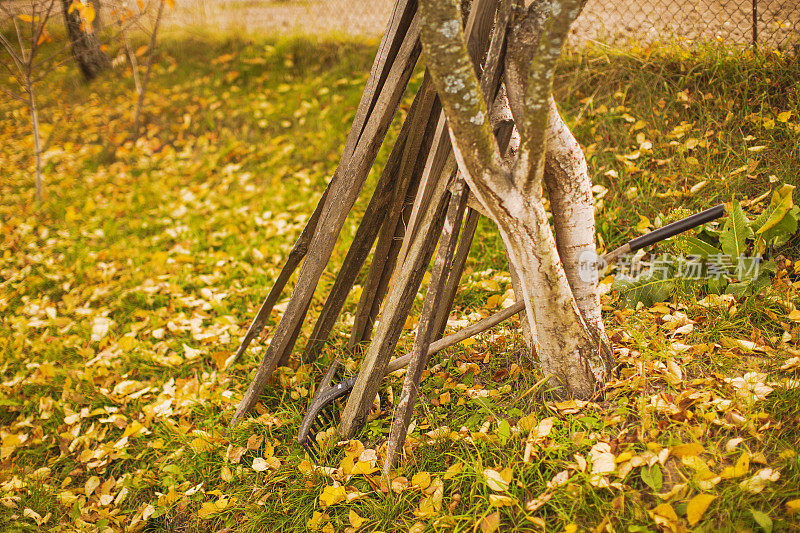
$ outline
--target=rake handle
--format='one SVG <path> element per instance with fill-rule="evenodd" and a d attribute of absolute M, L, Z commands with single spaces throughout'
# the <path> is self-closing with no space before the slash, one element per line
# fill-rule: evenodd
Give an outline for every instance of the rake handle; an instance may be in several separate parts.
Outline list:
<path fill-rule="evenodd" d="M 718 219 L 726 214 L 724 203 L 713 207 L 652 231 L 644 235 L 631 240 L 627 243 L 604 255 L 598 265 L 604 265 L 612 263 L 621 255 L 632 252 L 674 236 L 705 223 Z M 518 302 L 478 322 L 431 343 L 428 349 L 429 356 L 484 331 L 502 322 L 525 309 L 524 302 Z M 391 360 L 387 367 L 387 374 L 407 366 L 411 358 L 410 353 Z"/>
<path fill-rule="evenodd" d="M 518 302 L 480 321 L 431 343 L 428 349 L 428 355 L 431 355 L 484 331 L 520 312 L 524 310 L 524 302 Z M 388 374 L 406 366 L 412 357 L 410 353 L 391 360 L 387 367 Z"/>
<path fill-rule="evenodd" d="M 635 251 L 655 243 L 674 236 L 705 223 L 712 221 L 725 215 L 725 207 L 723 203 L 664 226 L 644 235 L 629 241 L 630 251 Z"/>

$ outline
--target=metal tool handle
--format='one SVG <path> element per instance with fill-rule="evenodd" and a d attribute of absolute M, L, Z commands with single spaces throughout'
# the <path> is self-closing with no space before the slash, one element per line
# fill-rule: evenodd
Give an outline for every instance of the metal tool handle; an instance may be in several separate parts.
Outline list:
<path fill-rule="evenodd" d="M 647 234 L 629 241 L 630 251 L 635 251 L 655 243 L 679 234 L 684 232 L 690 229 L 724 216 L 726 212 L 724 204 L 720 204 L 716 206 L 677 221 L 655 230 Z"/>
<path fill-rule="evenodd" d="M 630 241 L 605 255 L 597 266 L 601 267 L 616 260 L 620 255 L 634 251 L 725 215 L 724 204 L 714 207 L 673 223 Z M 339 363 L 337 358 L 327 372 L 310 403 L 308 411 L 302 421 L 298 435 L 298 441 L 305 446 L 312 429 L 323 409 L 337 399 L 348 395 L 356 382 L 356 375 L 336 385 L 332 385 L 332 380 Z M 525 312 L 524 302 L 517 302 L 495 314 L 432 343 L 428 346 L 428 354 L 433 354 L 486 330 L 517 313 Z M 406 354 L 388 362 L 387 374 L 403 368 L 410 363 L 411 354 Z"/>
<path fill-rule="evenodd" d="M 725 209 L 724 204 L 720 204 L 660 228 L 630 241 L 624 245 L 605 255 L 600 265 L 611 263 L 622 253 L 628 253 L 668 238 L 725 215 Z M 517 302 L 507 308 L 476 323 L 434 342 L 429 345 L 428 354 L 433 354 L 486 330 L 503 321 L 517 313 L 524 311 L 524 302 Z M 411 354 L 406 354 L 388 362 L 387 373 L 393 372 L 406 366 L 410 362 Z"/>

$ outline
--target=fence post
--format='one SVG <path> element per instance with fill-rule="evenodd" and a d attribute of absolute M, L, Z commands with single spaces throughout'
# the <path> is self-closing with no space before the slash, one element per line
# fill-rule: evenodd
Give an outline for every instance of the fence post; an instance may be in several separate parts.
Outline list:
<path fill-rule="evenodd" d="M 754 49 L 757 49 L 758 34 L 758 30 L 757 25 L 758 21 L 757 0 L 752 0 L 752 45 Z"/>

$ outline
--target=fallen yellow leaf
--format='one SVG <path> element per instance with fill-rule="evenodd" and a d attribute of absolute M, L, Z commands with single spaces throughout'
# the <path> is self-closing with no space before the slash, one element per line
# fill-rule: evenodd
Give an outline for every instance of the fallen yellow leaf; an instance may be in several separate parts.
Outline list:
<path fill-rule="evenodd" d="M 419 489 L 424 490 L 430 485 L 431 481 L 431 475 L 427 472 L 419 472 L 414 474 L 412 478 L 412 485 L 416 485 Z"/>
<path fill-rule="evenodd" d="M 741 489 L 754 494 L 759 493 L 766 487 L 767 483 L 777 481 L 780 477 L 780 472 L 771 468 L 763 468 L 750 478 L 739 483 Z"/>
<path fill-rule="evenodd" d="M 463 468 L 463 463 L 459 462 L 455 463 L 448 468 L 443 476 L 445 480 L 451 479 L 461 472 Z"/>
<path fill-rule="evenodd" d="M 509 486 L 509 481 L 503 478 L 500 472 L 492 469 L 484 469 L 483 474 L 487 484 L 491 490 L 495 491 L 500 492 L 507 490 Z"/>
<path fill-rule="evenodd" d="M 360 516 L 354 511 L 351 508 L 348 515 L 349 520 L 352 526 L 357 529 L 362 526 L 366 519 Z"/>
<path fill-rule="evenodd" d="M 499 507 L 512 506 L 514 502 L 513 498 L 509 496 L 505 495 L 501 495 L 491 494 L 489 498 L 490 505 L 494 507 Z"/>
<path fill-rule="evenodd" d="M 326 486 L 323 490 L 319 497 L 319 502 L 322 507 L 330 506 L 341 502 L 346 499 L 346 492 L 344 486 Z"/>
<path fill-rule="evenodd" d="M 655 515 L 662 517 L 674 522 L 678 521 L 677 515 L 672 506 L 667 503 L 662 503 L 654 508 L 651 512 Z"/>
<path fill-rule="evenodd" d="M 100 486 L 100 480 L 98 476 L 92 476 L 85 482 L 85 494 L 87 498 L 91 497 L 96 488 Z"/>
<path fill-rule="evenodd" d="M 212 357 L 218 369 L 223 370 L 228 366 L 228 361 L 232 360 L 233 354 L 229 352 L 225 351 L 216 351 L 212 353 Z"/>
<path fill-rule="evenodd" d="M 131 351 L 136 345 L 138 341 L 134 337 L 126 335 L 120 338 L 117 343 L 119 349 L 126 353 Z"/>
<path fill-rule="evenodd" d="M 203 519 L 208 518 L 212 515 L 226 509 L 228 505 L 229 501 L 226 497 L 220 497 L 216 502 L 208 501 L 203 503 L 200 510 L 198 510 L 197 514 L 199 518 Z"/>
<path fill-rule="evenodd" d="M 500 522 L 499 512 L 495 512 L 482 518 L 480 522 L 480 528 L 482 533 L 492 533 L 498 529 Z"/>
<path fill-rule="evenodd" d="M 705 451 L 702 445 L 698 443 L 689 443 L 687 444 L 683 444 L 671 447 L 670 450 L 671 455 L 676 457 L 681 458 L 700 455 Z"/>
<path fill-rule="evenodd" d="M 689 501 L 687 507 L 687 520 L 692 526 L 698 523 L 709 506 L 712 501 L 717 497 L 710 494 L 698 494 Z"/>
<path fill-rule="evenodd" d="M 306 523 L 307 528 L 312 531 L 319 530 L 323 522 L 329 520 L 329 515 L 315 510 L 312 516 Z"/>
<path fill-rule="evenodd" d="M 724 468 L 720 475 L 723 478 L 729 479 L 732 478 L 740 477 L 747 474 L 749 470 L 749 465 L 750 461 L 748 452 L 744 452 L 739 458 L 734 466 Z"/>
<path fill-rule="evenodd" d="M 355 464 L 350 474 L 355 475 L 361 474 L 366 475 L 372 474 L 378 470 L 376 467 L 371 466 L 369 462 L 363 461 L 359 461 L 355 463 Z"/>
<path fill-rule="evenodd" d="M 200 453 L 210 451 L 214 447 L 213 443 L 203 436 L 199 436 L 192 441 L 189 445 L 195 452 Z"/>

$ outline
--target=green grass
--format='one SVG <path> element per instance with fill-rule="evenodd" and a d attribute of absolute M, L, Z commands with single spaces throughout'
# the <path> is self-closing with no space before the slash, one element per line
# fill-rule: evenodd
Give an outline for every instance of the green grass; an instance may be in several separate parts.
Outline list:
<path fill-rule="evenodd" d="M 590 171 L 597 182 L 608 188 L 599 227 L 602 237 L 618 242 L 620 231 L 633 237 L 639 214 L 653 218 L 681 206 L 695 211 L 722 201 L 756 196 L 772 187 L 770 178 L 797 185 L 797 174 L 793 168 L 800 155 L 796 117 L 800 92 L 795 81 L 800 65 L 797 58 L 770 54 L 753 57 L 751 50 L 719 48 L 711 46 L 694 51 L 655 47 L 623 53 L 616 53 L 600 47 L 589 53 L 570 53 L 557 83 L 557 99 L 573 118 L 574 132 L 590 153 Z M 640 157 L 631 159 L 641 144 L 636 138 L 640 133 L 653 147 L 648 150 L 639 150 Z M 704 187 L 687 197 L 680 195 L 702 181 L 708 181 Z M 794 118 L 785 123 L 775 120 L 778 114 L 789 110 Z M 683 124 L 691 125 L 683 132 L 675 129 Z M 757 146 L 765 146 L 761 151 L 750 151 Z"/>
<path fill-rule="evenodd" d="M 374 54 L 376 42 L 284 40 L 219 41 L 172 37 L 163 42 L 146 104 L 147 134 L 135 146 L 127 142 L 134 103 L 132 82 L 119 72 L 85 86 L 71 65 L 60 68 L 39 87 L 47 140 L 45 202 L 35 203 L 27 113 L 8 100 L 0 101 L 0 152 L 4 164 L 0 190 L 0 372 L 0 432 L 3 444 L 0 483 L 0 530 L 38 531 L 33 512 L 46 519 L 40 529 L 102 531 L 127 527 L 157 531 L 347 530 L 351 511 L 365 519 L 362 530 L 469 530 L 498 516 L 501 530 L 580 530 L 654 531 L 667 503 L 686 529 L 689 502 L 701 492 L 716 495 L 695 531 L 756 531 L 763 512 L 779 531 L 800 528 L 785 503 L 800 498 L 800 460 L 796 455 L 799 389 L 784 384 L 798 372 L 779 368 L 797 349 L 800 327 L 787 316 L 799 302 L 794 265 L 785 264 L 766 294 L 704 307 L 689 293 L 648 309 L 618 309 L 613 293 L 603 297 L 606 324 L 618 354 L 618 371 L 603 402 L 570 410 L 553 402 L 525 348 L 515 320 L 433 359 L 443 366 L 424 381 L 408 446 L 393 490 L 382 490 L 379 475 L 334 476 L 356 500 L 321 508 L 319 497 L 334 481 L 322 471 L 313 471 L 294 437 L 315 382 L 336 354 L 356 365 L 358 355 L 345 353 L 342 323 L 321 360 L 310 368 L 293 362 L 265 392 L 251 418 L 234 430 L 226 426 L 263 353 L 262 345 L 251 348 L 241 362 L 224 371 L 217 363 L 235 349 L 335 168 Z M 641 232 L 639 214 L 657 226 L 677 207 L 699 210 L 720 201 L 753 199 L 781 183 L 797 184 L 795 169 L 800 161 L 800 95 L 797 59 L 708 48 L 692 54 L 660 47 L 619 53 L 599 48 L 566 54 L 558 72 L 556 100 L 587 154 L 597 188 L 599 237 L 608 250 Z M 485 219 L 481 224 L 453 316 L 492 312 L 510 286 L 498 234 Z M 308 334 L 369 196 L 364 193 L 347 224 L 304 330 Z M 753 403 L 728 380 L 749 372 L 763 372 L 775 390 Z M 382 395 L 382 412 L 358 437 L 367 448 L 380 448 L 388 433 L 392 407 Z M 766 467 L 781 472 L 757 494 L 739 486 Z M 620 460 L 613 474 L 593 478 L 591 468 L 604 452 Z M 524 462 L 529 430 L 552 416 L 553 430 L 534 444 Z M 505 492 L 487 484 L 485 469 L 514 472 Z M 664 317 L 681 312 L 695 323 L 692 331 L 676 335 Z M 738 477 L 709 482 L 738 460 L 746 451 L 750 466 Z M 341 445 L 319 464 L 339 469 L 348 454 Z M 254 471 L 255 458 L 277 458 L 276 468 Z M 365 190 L 368 194 L 388 153 L 383 149 Z M 632 462 L 654 461 L 662 480 L 652 488 L 654 472 Z M 696 442 L 704 447 L 696 458 L 676 446 Z M 544 493 L 551 496 L 541 507 L 526 511 L 524 506 Z M 562 471 L 569 474 L 563 485 L 548 490 L 547 483 Z M 401 381 L 391 376 L 383 385 L 398 398 Z M 426 434 L 445 425 L 447 436 L 430 442 Z M 737 340 L 755 341 L 761 351 L 749 352 Z M 796 260 L 795 248 L 772 251 Z M 411 332 L 406 330 L 398 350 L 409 347 Z M 746 208 L 752 217 L 769 201 Z"/>

